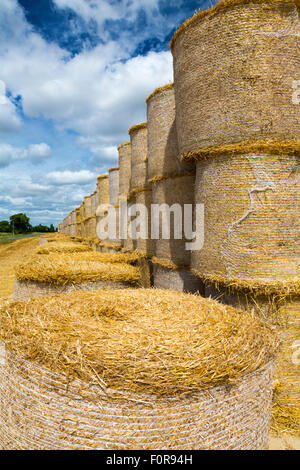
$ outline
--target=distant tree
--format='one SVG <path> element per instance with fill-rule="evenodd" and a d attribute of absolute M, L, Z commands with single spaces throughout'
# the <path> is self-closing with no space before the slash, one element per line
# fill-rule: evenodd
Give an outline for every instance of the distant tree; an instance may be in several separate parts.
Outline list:
<path fill-rule="evenodd" d="M 36 226 L 33 226 L 32 228 L 33 232 L 46 233 L 50 232 L 50 231 L 49 227 L 41 224 L 40 224 Z"/>
<path fill-rule="evenodd" d="M 11 224 L 7 221 L 0 221 L 0 232 L 6 233 L 10 233 L 11 231 Z"/>
<path fill-rule="evenodd" d="M 30 218 L 27 217 L 26 214 L 20 213 L 11 216 L 10 219 L 11 230 L 14 229 L 15 233 L 27 233 L 32 231 L 32 227 L 30 223 Z"/>
<path fill-rule="evenodd" d="M 55 229 L 53 224 L 51 224 L 49 230 L 49 232 L 55 232 Z"/>

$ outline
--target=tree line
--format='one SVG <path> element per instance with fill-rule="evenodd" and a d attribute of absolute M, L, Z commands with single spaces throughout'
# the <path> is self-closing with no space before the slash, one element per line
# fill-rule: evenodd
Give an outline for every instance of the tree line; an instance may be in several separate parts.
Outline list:
<path fill-rule="evenodd" d="M 27 214 L 19 213 L 11 216 L 10 217 L 9 221 L 3 220 L 5 221 L 0 221 L 0 233 L 12 233 L 19 234 L 35 232 L 46 233 L 52 233 L 56 231 L 52 223 L 49 227 L 41 224 L 34 226 L 30 224 L 30 218 L 25 215 Z"/>

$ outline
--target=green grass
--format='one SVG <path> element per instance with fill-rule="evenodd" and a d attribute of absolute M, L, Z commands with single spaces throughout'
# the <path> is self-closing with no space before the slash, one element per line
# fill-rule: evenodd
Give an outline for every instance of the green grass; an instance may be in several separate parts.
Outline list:
<path fill-rule="evenodd" d="M 41 233 L 19 234 L 12 236 L 12 234 L 10 233 L 6 233 L 0 232 L 0 244 L 12 243 L 13 242 L 20 239 L 32 237 L 37 236 L 47 235 L 45 233 Z"/>

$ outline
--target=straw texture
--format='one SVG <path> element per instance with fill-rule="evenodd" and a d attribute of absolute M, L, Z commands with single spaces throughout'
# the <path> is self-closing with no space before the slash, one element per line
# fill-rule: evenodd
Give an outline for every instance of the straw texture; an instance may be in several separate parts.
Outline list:
<path fill-rule="evenodd" d="M 94 450 L 104 449 L 115 450 L 132 450 L 149 449 L 172 450 L 181 449 L 258 450 L 267 449 L 270 418 L 270 409 L 272 374 L 271 366 L 266 367 L 240 380 L 238 384 L 230 388 L 223 386 L 200 392 L 191 399 L 183 399 L 180 404 L 174 404 L 173 400 L 145 396 L 141 402 L 133 394 L 122 403 L 116 403 L 108 399 L 95 384 L 93 388 L 88 388 L 84 382 L 77 381 L 69 382 L 67 376 L 50 372 L 37 365 L 7 352 L 5 365 L 0 365 L 0 445 L 3 449 L 24 450 Z M 7 414 L 8 409 L 13 411 Z"/>
<path fill-rule="evenodd" d="M 173 85 L 167 85 L 156 90 L 148 97 L 147 102 L 148 141 L 148 177 L 151 183 L 153 178 L 164 177 L 180 173 L 188 169 L 192 170 L 194 165 L 190 161 L 190 164 L 182 162 L 178 159 L 178 152 L 177 137 L 175 119 L 175 102 L 174 89 Z"/>
<path fill-rule="evenodd" d="M 118 201 L 119 191 L 119 169 L 115 168 L 109 170 L 109 188 L 110 204 L 112 205 L 116 205 Z"/>
<path fill-rule="evenodd" d="M 148 152 L 147 145 L 148 145 L 147 138 L 148 133 L 147 130 L 147 123 L 143 123 L 129 129 L 130 136 L 131 142 L 131 169 L 130 190 L 133 191 L 137 189 L 147 187 L 148 180 L 147 167 Z"/>
<path fill-rule="evenodd" d="M 300 189 L 299 166 L 299 157 L 274 155 L 243 154 L 235 157 L 226 156 L 197 162 L 197 176 L 195 190 L 195 202 L 205 204 L 205 243 L 202 250 L 192 253 L 192 266 L 205 278 L 210 277 L 227 281 L 236 281 L 265 284 L 272 283 L 276 289 L 276 284 L 295 283 L 295 288 L 299 290 L 300 271 L 299 258 L 300 243 L 299 236 Z"/>
<path fill-rule="evenodd" d="M 184 204 L 194 204 L 195 179 L 195 175 L 186 175 L 180 177 L 165 179 L 152 184 L 153 204 L 167 204 L 170 208 L 175 204 L 179 204 L 182 208 L 182 214 L 184 214 Z M 171 217 L 171 233 L 170 239 L 164 240 L 161 232 L 159 239 L 155 241 L 155 256 L 163 260 L 170 261 L 177 265 L 184 266 L 190 266 L 191 251 L 185 250 L 185 245 L 187 241 L 183 234 L 182 239 L 175 239 L 174 234 L 174 226 L 173 217 Z M 163 224 L 163 219 L 161 215 L 161 228 Z"/>
<path fill-rule="evenodd" d="M 130 191 L 131 166 L 131 142 L 127 142 L 118 147 L 119 157 L 119 195 L 122 196 L 126 196 L 126 198 Z"/>
<path fill-rule="evenodd" d="M 237 2 L 224 2 L 225 8 L 218 7 L 213 14 L 200 15 L 198 20 L 184 27 L 173 43 L 175 95 L 176 99 L 176 122 L 180 154 L 215 145 L 244 141 L 249 138 L 260 139 L 276 138 L 283 139 L 300 137 L 299 108 L 293 104 L 292 97 L 293 92 L 292 85 L 298 76 L 300 61 L 298 38 L 300 30 L 298 3 L 293 1 L 287 2 L 274 2 Z"/>
<path fill-rule="evenodd" d="M 203 294 L 203 285 L 200 279 L 193 275 L 189 270 L 175 269 L 171 269 L 159 263 L 159 262 L 156 258 L 153 267 L 153 279 L 154 287 L 158 289 L 172 289 L 178 292 L 184 292 L 193 294 L 198 293 Z"/>
<path fill-rule="evenodd" d="M 227 288 L 220 286 L 215 288 L 213 285 L 206 288 L 206 296 L 210 296 L 224 303 L 250 312 L 254 312 L 261 317 L 268 320 L 277 327 L 281 333 L 282 341 L 281 349 L 276 361 L 275 378 L 276 380 L 275 407 L 283 407 L 293 414 L 298 416 L 298 435 L 300 432 L 300 384 L 299 365 L 296 358 L 297 350 L 300 340 L 300 296 L 273 294 L 267 295 Z"/>
<path fill-rule="evenodd" d="M 151 238 L 151 216 L 152 194 L 152 190 L 145 190 L 147 191 L 138 192 L 135 197 L 136 204 L 140 204 L 147 209 L 148 218 L 147 219 L 143 215 L 144 209 L 138 214 L 145 223 L 145 230 L 147 230 L 147 239 L 145 239 L 145 234 L 141 233 L 142 237 L 135 241 L 135 245 L 137 250 L 145 253 L 150 257 L 155 255 L 155 251 L 156 241 Z"/>
<path fill-rule="evenodd" d="M 28 281 L 43 282 L 51 284 L 57 284 L 101 281 L 126 281 L 136 283 L 139 279 L 139 273 L 136 268 L 127 264 L 107 263 L 102 262 L 101 255 L 99 261 L 96 253 L 73 253 L 71 254 L 62 254 L 59 256 L 52 254 L 45 256 L 36 255 L 29 258 L 26 262 L 19 265 L 16 269 L 16 276 L 19 281 Z"/>

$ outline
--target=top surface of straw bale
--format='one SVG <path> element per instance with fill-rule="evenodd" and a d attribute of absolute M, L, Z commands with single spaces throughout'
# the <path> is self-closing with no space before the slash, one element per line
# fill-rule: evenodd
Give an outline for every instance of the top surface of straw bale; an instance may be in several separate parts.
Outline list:
<path fill-rule="evenodd" d="M 147 122 L 143 122 L 143 123 L 138 124 L 130 127 L 128 130 L 128 134 L 130 134 L 141 129 L 147 128 Z"/>
<path fill-rule="evenodd" d="M 174 83 L 171 83 L 164 86 L 156 88 L 146 99 L 146 103 L 157 94 L 163 92 L 165 92 L 169 90 L 174 90 Z"/>
<path fill-rule="evenodd" d="M 92 248 L 87 245 L 78 243 L 70 242 L 56 242 L 54 241 L 53 243 L 49 243 L 45 245 L 38 247 L 36 251 L 37 254 L 62 253 L 70 253 L 91 252 Z"/>
<path fill-rule="evenodd" d="M 129 290 L 81 292 L 31 300 L 26 303 L 14 302 L 0 310 L 0 337 L 5 343 L 9 351 L 50 369 L 89 381 L 95 379 L 108 393 L 112 390 L 133 393 L 164 394 L 176 396 L 223 384 L 231 384 L 272 360 L 278 345 L 278 338 L 272 327 L 255 317 L 209 299 L 177 292 L 146 289 Z"/>
<path fill-rule="evenodd" d="M 170 45 L 171 50 L 173 50 L 174 45 L 179 36 L 191 25 L 195 23 L 208 16 L 213 15 L 224 9 L 237 6 L 248 5 L 260 5 L 269 4 L 284 3 L 295 4 L 299 10 L 300 6 L 300 0 L 221 0 L 214 6 L 206 10 L 200 10 L 194 14 L 191 18 L 187 19 L 184 23 L 182 23 L 178 29 L 174 34 L 171 40 Z"/>
<path fill-rule="evenodd" d="M 55 254 L 49 254 L 46 256 L 35 255 L 30 258 L 24 263 L 16 267 L 16 276 L 18 280 L 24 280 L 51 284 L 74 283 L 103 281 L 136 283 L 140 277 L 138 269 L 125 263 L 108 263 L 101 257 L 101 253 L 87 252 L 85 253 L 64 253 L 59 255 Z"/>
<path fill-rule="evenodd" d="M 99 176 L 98 175 L 97 180 L 105 179 L 108 178 L 108 174 L 104 174 Z"/>
<path fill-rule="evenodd" d="M 131 145 L 131 142 L 129 141 L 127 142 L 125 142 L 118 146 L 117 150 L 119 151 L 121 149 L 126 146 Z"/>

